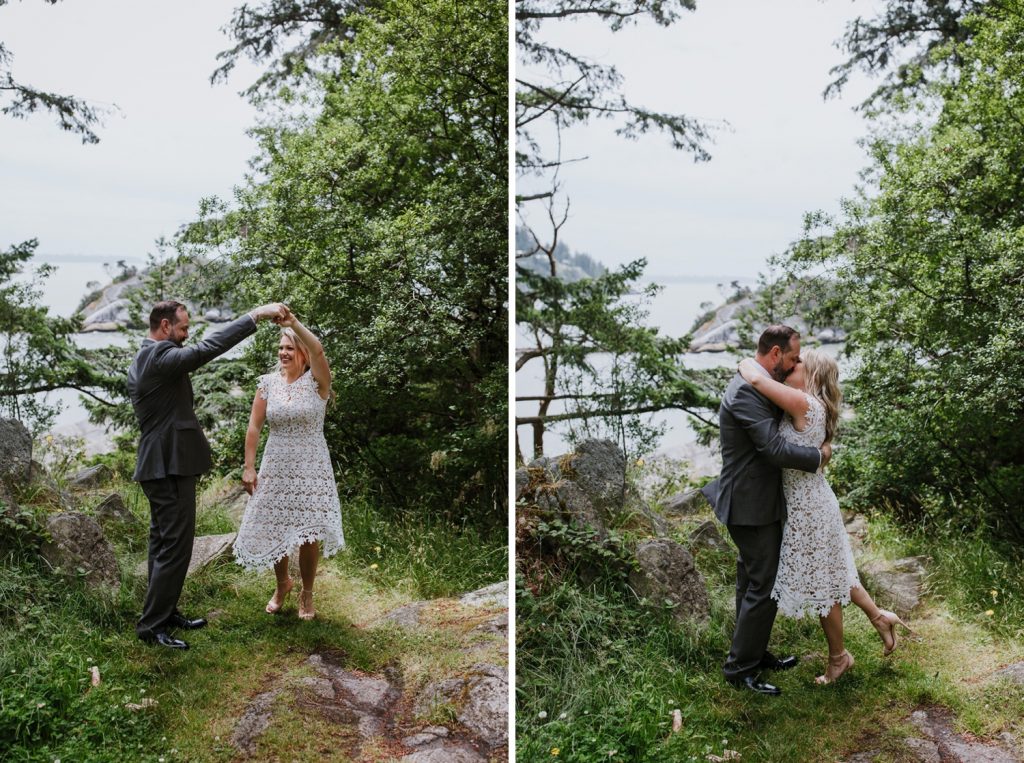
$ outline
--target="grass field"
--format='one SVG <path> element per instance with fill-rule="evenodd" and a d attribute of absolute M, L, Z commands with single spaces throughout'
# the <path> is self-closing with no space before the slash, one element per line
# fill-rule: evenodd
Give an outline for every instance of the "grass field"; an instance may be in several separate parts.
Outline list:
<path fill-rule="evenodd" d="M 978 538 L 943 539 L 935 534 L 906 535 L 880 516 L 869 520 L 869 553 L 892 558 L 918 553 L 932 557 L 925 600 L 913 616 L 914 638 L 903 639 L 895 655 L 883 659 L 880 640 L 865 616 L 853 606 L 845 609 L 847 647 L 858 661 L 850 673 L 831 687 L 812 683 L 824 667 L 826 647 L 817 621 L 777 618 L 771 644 L 776 653 L 801 656 L 798 668 L 771 676 L 784 692 L 779 698 L 733 690 L 719 673 L 733 630 L 734 551 L 696 550 L 696 563 L 707 581 L 712 603 L 711 624 L 700 629 L 675 626 L 665 614 L 641 608 L 631 592 L 611 575 L 585 586 L 571 574 L 551 575 L 538 590 L 535 577 L 527 586 L 521 576 L 517 589 L 517 754 L 522 761 L 703 761 L 738 753 L 744 762 L 837 761 L 857 751 L 876 750 L 878 761 L 916 760 L 903 741 L 913 731 L 905 721 L 914 709 L 941 706 L 953 711 L 957 731 L 985 740 L 1006 732 L 1024 737 L 1024 687 L 991 678 L 994 670 L 1024 658 L 1024 573 L 1019 565 Z M 699 517 L 675 530 L 682 543 Z M 680 710 L 682 729 L 672 733 L 673 710 Z"/>
<path fill-rule="evenodd" d="M 141 522 L 136 529 L 113 535 L 122 572 L 122 588 L 115 597 L 91 593 L 80 582 L 55 575 L 38 555 L 32 533 L 7 521 L 0 532 L 0 759 L 7 761 L 231 761 L 239 756 L 228 740 L 245 704 L 270 681 L 287 684 L 310 674 L 304 662 L 311 652 L 338 654 L 349 669 L 373 672 L 401 662 L 406 683 L 421 681 L 459 665 L 461 644 L 449 631 L 409 632 L 391 626 L 367 627 L 378 615 L 413 600 L 458 594 L 506 578 L 505 538 L 483 538 L 469 529 L 420 520 L 399 524 L 383 520 L 366 504 L 342 506 L 348 550 L 321 564 L 316 586 L 318 618 L 310 623 L 298 620 L 294 595 L 281 616 L 269 616 L 262 610 L 274 587 L 273 573 L 247 573 L 228 560 L 217 562 L 188 579 L 182 599 L 183 611 L 210 616 L 210 626 L 187 635 L 192 648 L 184 653 L 144 645 L 133 634 L 146 582 L 133 571 L 144 558 L 148 505 L 135 484 L 122 482 L 75 497 L 86 511 L 114 489 Z M 279 719 L 260 740 L 260 760 L 345 760 L 346 729 L 313 714 L 282 707 Z M 235 529 L 223 506 L 206 502 L 198 516 L 198 534 L 226 532 Z M 23 495 L 36 522 L 53 507 Z M 91 687 L 91 666 L 99 668 L 100 685 Z"/>

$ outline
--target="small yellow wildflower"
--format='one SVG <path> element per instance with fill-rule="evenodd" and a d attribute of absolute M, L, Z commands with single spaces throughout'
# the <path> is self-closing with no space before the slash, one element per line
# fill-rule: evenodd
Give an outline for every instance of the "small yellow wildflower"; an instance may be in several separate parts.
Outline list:
<path fill-rule="evenodd" d="M 636 465 L 640 467 L 642 467 L 645 463 L 643 458 L 638 458 L 636 461 Z"/>
<path fill-rule="evenodd" d="M 369 566 L 369 569 L 374 570 L 378 569 L 378 564 L 374 563 Z"/>
<path fill-rule="evenodd" d="M 551 749 L 551 755 L 557 757 L 560 753 L 560 749 L 556 747 Z"/>
<path fill-rule="evenodd" d="M 379 556 L 380 555 L 382 550 L 381 546 L 375 546 L 374 549 L 375 553 Z"/>
<path fill-rule="evenodd" d="M 987 616 L 993 616 L 994 614 L 994 610 L 993 610 L 989 609 L 991 610 L 986 610 L 984 614 Z"/>

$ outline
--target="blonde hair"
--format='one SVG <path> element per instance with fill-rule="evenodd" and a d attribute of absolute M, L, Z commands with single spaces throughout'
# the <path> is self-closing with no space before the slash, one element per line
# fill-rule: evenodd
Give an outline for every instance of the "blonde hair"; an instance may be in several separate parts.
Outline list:
<path fill-rule="evenodd" d="M 302 355 L 304 361 L 303 365 L 305 370 L 309 370 L 310 366 L 310 353 L 308 348 L 305 344 L 298 336 L 294 330 L 290 328 L 283 328 L 281 331 L 281 337 L 287 337 Z M 276 366 L 276 370 L 280 373 L 282 369 L 279 359 Z"/>
<path fill-rule="evenodd" d="M 804 383 L 807 393 L 813 395 L 823 403 L 826 415 L 825 427 L 826 431 L 826 441 L 832 440 L 836 433 L 842 398 L 842 393 L 839 383 L 839 372 L 837 363 L 832 357 L 821 351 L 812 349 L 802 354 L 801 360 L 804 366 Z"/>

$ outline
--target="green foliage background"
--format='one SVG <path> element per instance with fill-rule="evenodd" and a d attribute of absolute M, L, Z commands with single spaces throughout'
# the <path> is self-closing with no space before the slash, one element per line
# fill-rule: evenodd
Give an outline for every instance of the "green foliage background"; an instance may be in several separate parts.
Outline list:
<path fill-rule="evenodd" d="M 1017 544 L 1024 539 L 1024 522 L 1018 509 L 1024 499 L 1024 440 L 1019 436 L 1024 406 L 1024 235 L 1024 183 L 1020 171 L 1024 154 L 1024 47 L 1024 17 L 1017 1 L 962 19 L 960 36 L 933 50 L 950 71 L 889 104 L 891 119 L 877 119 L 870 146 L 878 192 L 848 201 L 841 220 L 809 215 L 805 237 L 791 251 L 787 264 L 793 277 L 822 272 L 837 284 L 831 304 L 845 313 L 852 331 L 846 349 L 855 365 L 846 389 L 856 418 L 844 427 L 843 450 L 830 477 L 847 502 L 856 507 L 887 506 L 905 520 L 938 524 L 969 533 L 981 528 L 991 536 Z"/>

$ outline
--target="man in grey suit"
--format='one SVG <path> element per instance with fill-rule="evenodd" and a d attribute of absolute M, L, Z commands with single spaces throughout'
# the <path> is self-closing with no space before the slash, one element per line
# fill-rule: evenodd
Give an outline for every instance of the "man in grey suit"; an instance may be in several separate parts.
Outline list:
<path fill-rule="evenodd" d="M 779 694 L 782 690 L 762 680 L 758 671 L 765 669 L 784 670 L 796 666 L 796 657 L 778 659 L 766 650 L 778 607 L 770 595 L 777 574 L 786 508 L 782 482 L 782 467 L 814 472 L 831 457 L 831 446 L 827 444 L 818 449 L 790 444 L 778 434 L 782 412 L 737 373 L 726 389 L 719 410 L 720 434 L 723 464 L 719 479 L 702 489 L 720 521 L 725 524 L 738 549 L 736 593 L 736 623 L 730 651 L 722 672 L 732 685 L 764 694 Z M 776 325 L 768 327 L 760 336 L 755 360 L 766 375 L 782 382 L 800 361 L 800 336 L 789 326 Z"/>
<path fill-rule="evenodd" d="M 286 317 L 288 309 L 278 303 L 261 306 L 227 325 L 215 335 L 189 347 L 181 346 L 188 336 L 189 318 L 186 306 L 173 300 L 156 303 L 149 317 L 150 330 L 128 371 L 127 387 L 141 430 L 134 480 L 139 482 L 149 501 L 151 512 L 148 561 L 148 585 L 142 615 L 135 628 L 140 639 L 176 649 L 188 649 L 188 643 L 169 634 L 171 628 L 194 629 L 206 626 L 206 620 L 185 618 L 176 607 L 191 557 L 195 524 L 196 484 L 198 476 L 211 467 L 211 450 L 194 412 L 192 386 L 188 374 L 231 348 L 255 332 L 258 320 Z"/>

